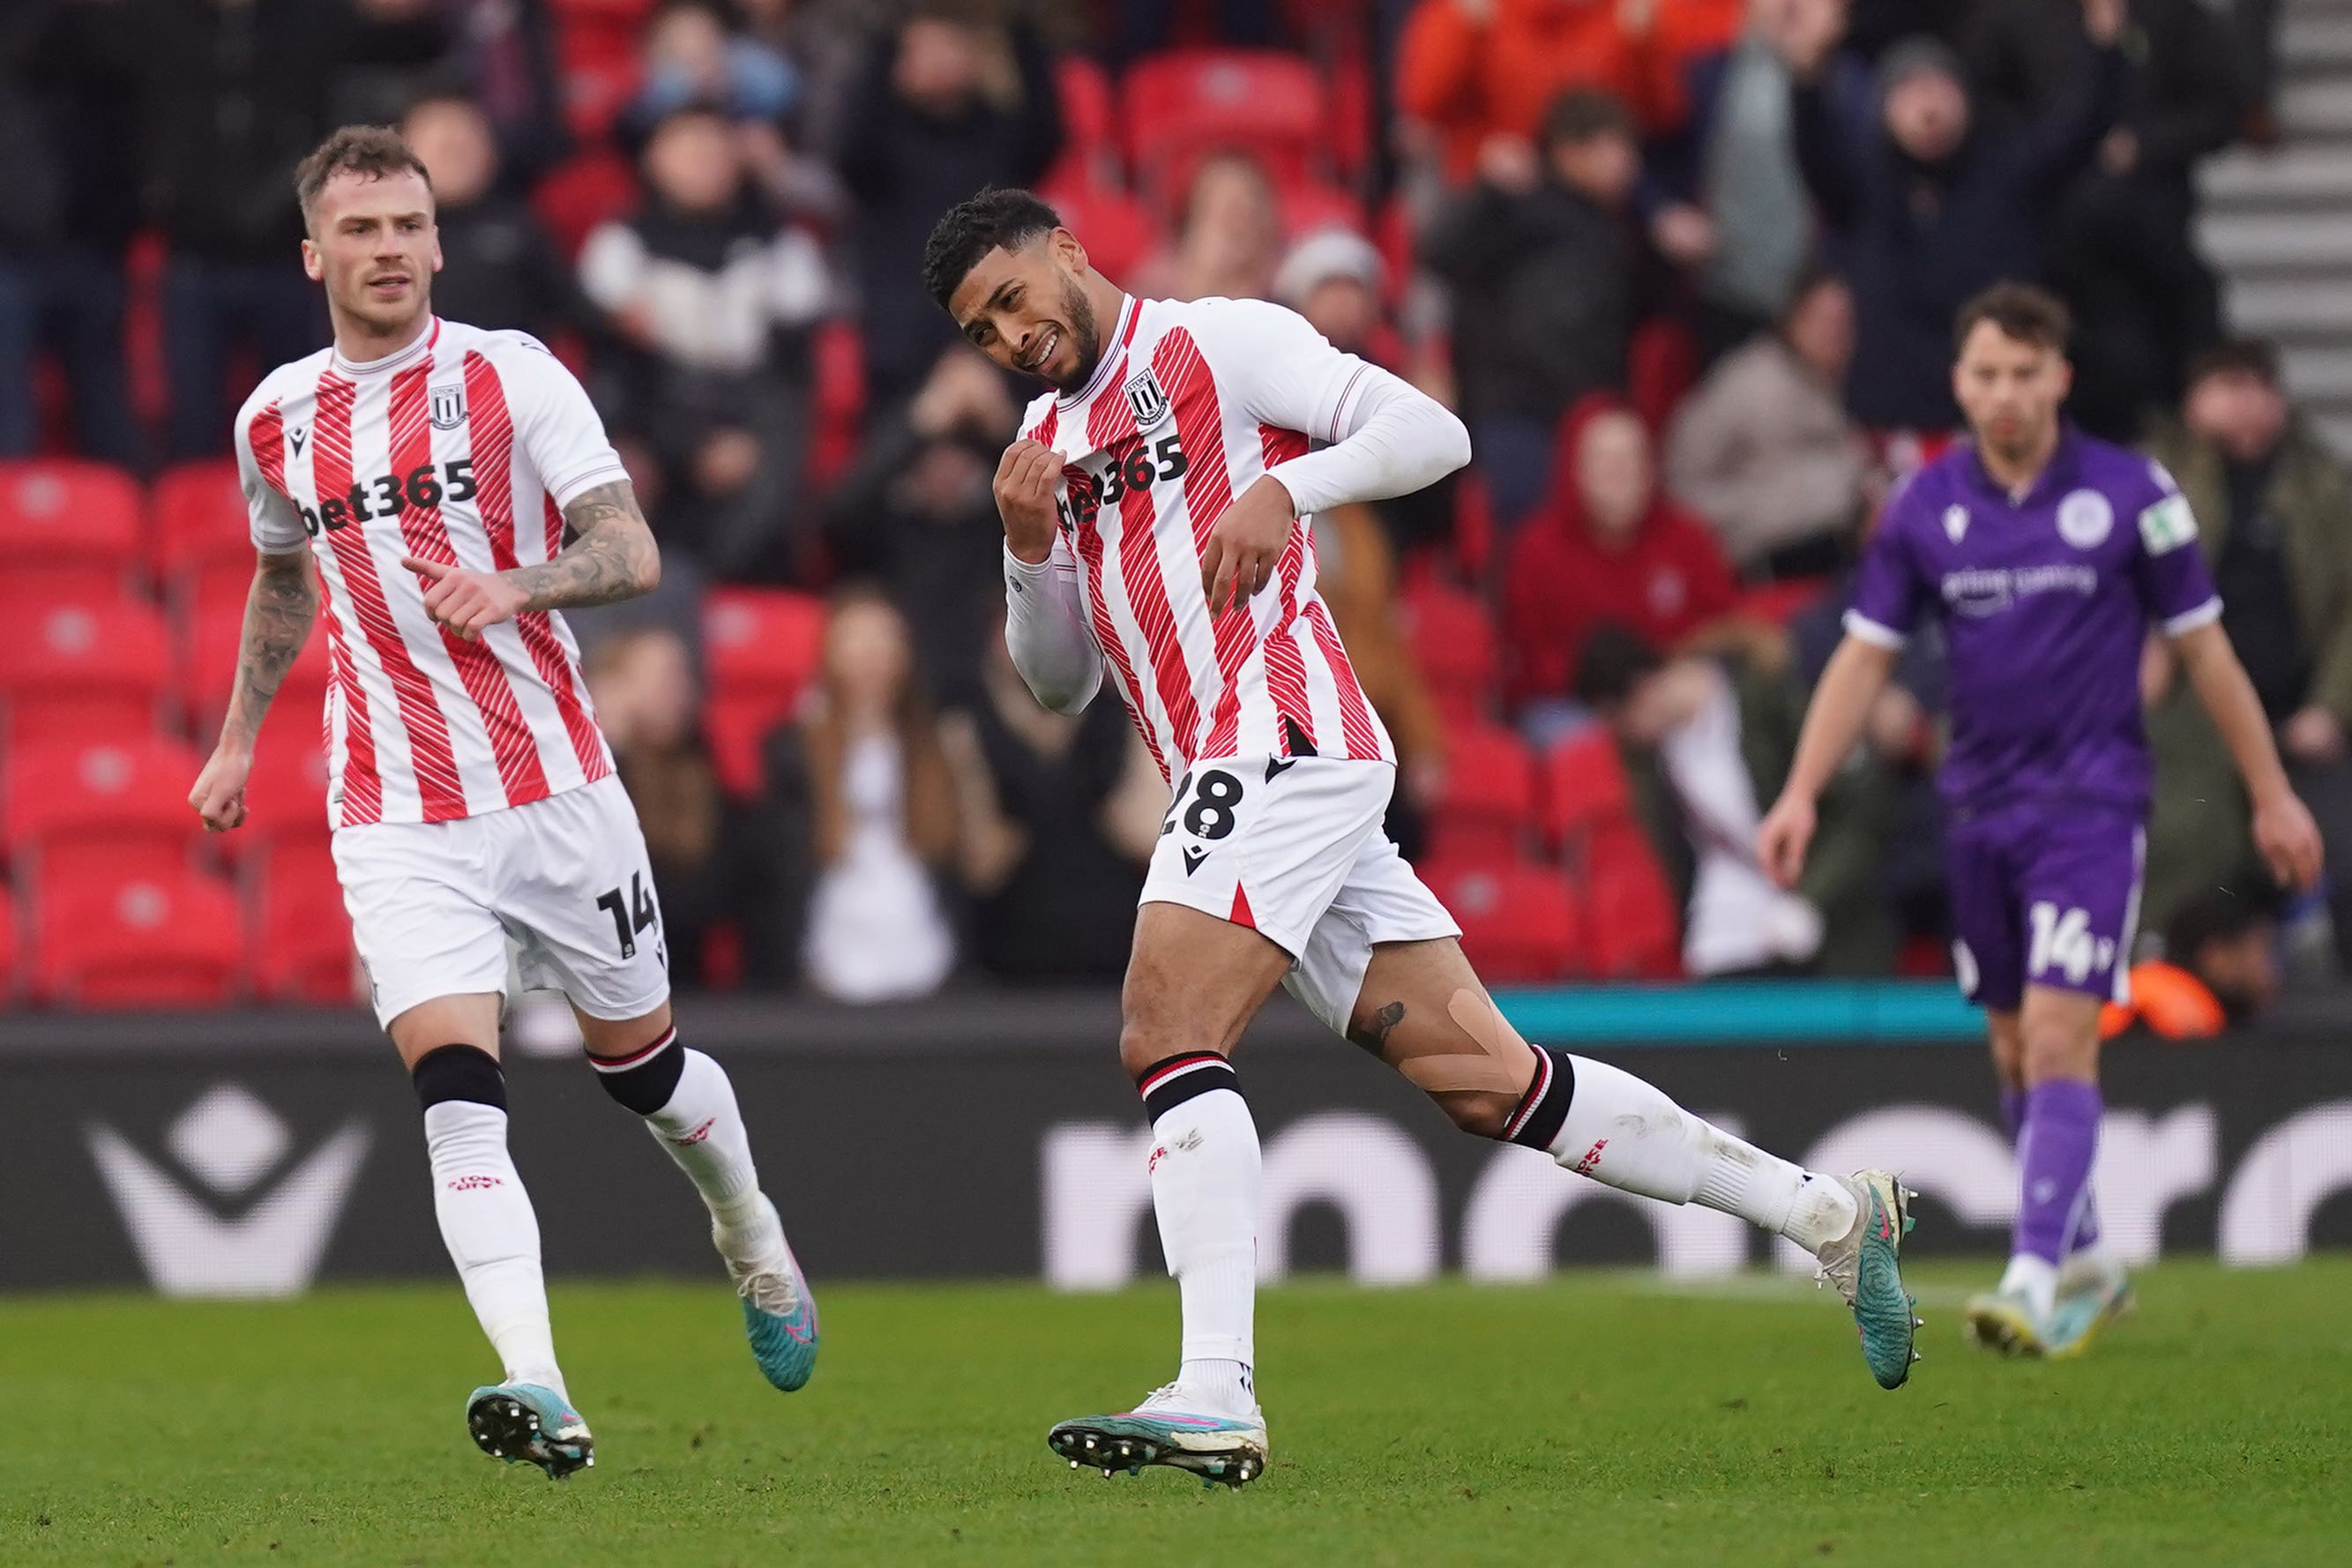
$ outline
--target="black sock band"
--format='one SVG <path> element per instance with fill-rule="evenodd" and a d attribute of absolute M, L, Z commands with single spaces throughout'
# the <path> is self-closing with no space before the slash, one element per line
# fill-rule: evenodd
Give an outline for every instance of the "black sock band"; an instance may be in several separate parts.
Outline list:
<path fill-rule="evenodd" d="M 1206 1051 L 1185 1053 L 1160 1060 L 1138 1077 L 1138 1083 L 1149 1117 L 1154 1121 L 1183 1102 L 1220 1089 L 1239 1092 L 1238 1078 L 1229 1062 L 1220 1054 Z"/>
<path fill-rule="evenodd" d="M 1499 1139 L 1547 1151 L 1559 1132 L 1573 1097 L 1575 1078 L 1570 1058 L 1566 1053 L 1534 1047 L 1538 1070 Z"/>
<path fill-rule="evenodd" d="M 479 1103 L 505 1110 L 508 1106 L 504 1076 L 499 1061 L 477 1046 L 452 1043 L 434 1049 L 419 1059 L 412 1069 L 412 1079 L 422 1109 L 428 1110 L 436 1104 L 455 1101 Z"/>
<path fill-rule="evenodd" d="M 589 1061 L 604 1090 L 616 1101 L 642 1116 L 652 1115 L 668 1104 L 684 1070 L 684 1049 L 677 1044 L 677 1032 L 673 1026 L 650 1044 L 624 1058 L 605 1058 L 590 1056 Z"/>

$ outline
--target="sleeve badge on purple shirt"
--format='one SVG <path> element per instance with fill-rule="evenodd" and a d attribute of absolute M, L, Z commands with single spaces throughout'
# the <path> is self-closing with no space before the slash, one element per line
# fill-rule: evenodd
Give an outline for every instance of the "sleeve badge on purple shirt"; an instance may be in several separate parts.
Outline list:
<path fill-rule="evenodd" d="M 2196 522 L 2185 497 L 2175 494 L 2167 496 L 2147 508 L 2140 514 L 2138 524 L 2145 547 L 2151 556 L 2160 556 L 2195 541 L 2198 536 Z"/>
<path fill-rule="evenodd" d="M 1942 520 L 1944 530 L 1953 544 L 1958 545 L 1962 542 L 1969 523 L 1969 515 L 1965 505 L 1955 503 L 1946 509 Z"/>
<path fill-rule="evenodd" d="M 2077 550 L 2090 551 L 2104 543 L 2112 531 L 2115 518 L 2112 505 L 2104 495 L 2091 489 L 2079 489 L 2064 496 L 2057 510 L 2056 525 L 2062 540 Z"/>

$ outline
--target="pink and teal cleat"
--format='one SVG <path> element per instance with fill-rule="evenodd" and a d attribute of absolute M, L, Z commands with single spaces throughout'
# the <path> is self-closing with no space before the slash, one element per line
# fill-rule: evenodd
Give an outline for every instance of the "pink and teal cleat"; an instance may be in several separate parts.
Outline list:
<path fill-rule="evenodd" d="M 1914 1194 L 1891 1173 L 1867 1169 L 1842 1180 L 1857 1203 L 1857 1217 L 1851 1230 L 1819 1252 L 1820 1279 L 1832 1284 L 1853 1310 L 1867 1365 L 1880 1387 L 1892 1391 L 1906 1383 L 1911 1364 L 1920 1358 L 1914 1341 L 1922 1321 L 1915 1315 L 1916 1300 L 1905 1289 L 1899 1268 L 1899 1247 L 1914 1223 L 1906 1206 Z"/>
<path fill-rule="evenodd" d="M 777 1389 L 790 1393 L 804 1386 L 813 1375 L 819 1342 L 818 1316 L 806 1278 L 784 1239 L 772 1205 L 761 1199 L 774 1249 L 756 1261 L 728 1260 L 729 1270 L 741 1301 L 742 1318 L 755 1361 L 767 1380 Z M 724 1240 L 714 1231 L 724 1257 Z"/>
<path fill-rule="evenodd" d="M 593 1439 L 583 1417 L 556 1392 L 541 1384 L 518 1383 L 479 1387 L 468 1397 L 467 1424 L 475 1442 L 486 1454 L 508 1462 L 537 1465 L 551 1479 L 562 1479 L 593 1464 Z"/>

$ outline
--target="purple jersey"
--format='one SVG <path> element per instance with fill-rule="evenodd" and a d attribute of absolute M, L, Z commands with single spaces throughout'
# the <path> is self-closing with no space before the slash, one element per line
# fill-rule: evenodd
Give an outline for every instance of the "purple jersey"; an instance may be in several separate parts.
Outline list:
<path fill-rule="evenodd" d="M 2143 644 L 2151 621 L 2176 636 L 2219 619 L 2221 607 L 2198 546 L 2198 531 L 2186 501 L 2160 464 L 2066 427 L 2050 466 L 2024 496 L 2013 499 L 1984 470 L 1972 446 L 1962 442 L 1920 470 L 1891 502 L 1867 551 L 1845 626 L 1851 636 L 1884 647 L 1899 647 L 1927 613 L 1941 617 L 1948 636 L 1952 737 L 1940 781 L 1944 796 L 1957 806 L 1980 808 L 2027 799 L 2095 802 L 2142 812 L 2149 800 L 2153 769 L 2144 737 L 2138 675 Z"/>

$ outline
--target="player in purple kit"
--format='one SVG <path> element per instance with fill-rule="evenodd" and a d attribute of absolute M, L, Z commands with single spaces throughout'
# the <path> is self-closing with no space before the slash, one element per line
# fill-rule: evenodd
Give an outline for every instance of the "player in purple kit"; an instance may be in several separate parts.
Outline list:
<path fill-rule="evenodd" d="M 1843 644 L 1822 674 L 1784 792 L 1759 828 L 1759 856 L 1783 883 L 1796 880 L 1815 826 L 1815 799 L 1853 744 L 1898 649 L 1928 615 L 1943 622 L 1951 674 L 1951 736 L 1943 771 L 1957 976 L 1969 997 L 1986 1010 L 1993 1062 L 2021 1172 L 2011 1261 L 1997 1288 L 1969 1303 L 1968 1330 L 1979 1343 L 2012 1355 L 2074 1355 L 2129 1301 L 2121 1266 L 2097 1247 L 2090 1186 L 2103 1107 L 2097 1085 L 2099 1006 L 2126 990 L 2153 771 L 2142 728 L 2138 670 L 2151 625 L 2167 636 L 2248 784 L 2256 845 L 2280 880 L 2307 889 L 2320 873 L 2320 842 L 2313 819 L 2289 788 L 2260 704 L 2229 642 L 2187 503 L 2159 464 L 2074 430 L 2058 413 L 2071 385 L 2065 307 L 2041 289 L 2005 282 L 1968 303 L 1958 317 L 1954 388 L 1973 437 L 1921 470 L 1890 503 L 1864 561 Z"/>

